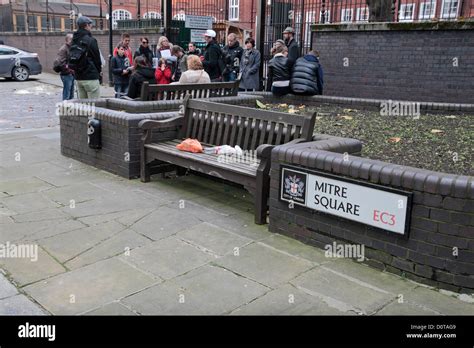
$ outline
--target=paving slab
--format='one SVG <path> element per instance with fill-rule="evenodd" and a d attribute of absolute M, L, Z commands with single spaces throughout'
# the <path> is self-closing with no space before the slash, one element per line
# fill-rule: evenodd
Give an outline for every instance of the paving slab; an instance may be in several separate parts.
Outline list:
<path fill-rule="evenodd" d="M 112 316 L 120 316 L 129 315 L 136 316 L 137 314 L 119 302 L 112 302 L 97 309 L 84 313 L 84 315 L 88 315 L 107 316 L 111 315 Z"/>
<path fill-rule="evenodd" d="M 53 258 L 41 248 L 38 246 L 38 257 L 35 262 L 28 258 L 4 258 L 0 259 L 0 265 L 9 272 L 13 280 L 20 286 L 22 286 L 65 272 L 66 270 L 58 261 Z"/>
<path fill-rule="evenodd" d="M 405 301 L 399 304 L 398 299 L 386 306 L 378 312 L 377 311 L 376 315 L 385 315 L 394 316 L 399 315 L 403 316 L 408 315 L 440 315 L 440 313 L 426 307 L 413 303 Z"/>
<path fill-rule="evenodd" d="M 151 315 L 213 315 L 226 314 L 239 307 L 266 293 L 269 289 L 248 279 L 239 276 L 222 268 L 209 266 L 204 266 L 175 279 L 149 288 L 122 300 L 125 305 L 142 314 Z"/>
<path fill-rule="evenodd" d="M 20 194 L 5 198 L 2 199 L 2 204 L 15 213 L 11 215 L 24 214 L 51 209 L 60 207 L 60 204 L 56 203 L 43 195 L 43 194 L 36 192 L 32 193 Z M 6 189 L 8 190 L 8 186 Z"/>
<path fill-rule="evenodd" d="M 272 234 L 268 237 L 259 242 L 263 245 L 276 249 L 281 252 L 286 253 L 293 256 L 305 259 L 316 264 L 321 264 L 329 262 L 329 261 L 325 256 L 323 251 L 319 249 L 305 244 L 297 240 L 282 235 L 276 234 Z"/>
<path fill-rule="evenodd" d="M 202 221 L 191 215 L 187 214 L 186 209 L 175 209 L 167 206 L 163 206 L 156 210 L 137 222 L 130 226 L 133 230 L 154 240 L 159 240 L 170 236 L 178 232 L 196 225 Z"/>
<path fill-rule="evenodd" d="M 392 294 L 366 286 L 361 283 L 351 280 L 349 276 L 337 274 L 321 267 L 319 267 L 301 275 L 290 282 L 294 286 L 307 293 L 320 298 L 329 305 L 342 311 L 347 311 L 351 310 L 361 314 L 372 314 L 376 312 L 392 301 L 396 297 Z"/>
<path fill-rule="evenodd" d="M 151 243 L 152 241 L 129 229 L 127 229 L 96 245 L 89 250 L 72 259 L 64 264 L 70 269 L 76 269 L 95 262 L 121 254 L 127 255 L 128 253 L 132 253 L 135 248 Z"/>
<path fill-rule="evenodd" d="M 39 244 L 44 247 L 47 251 L 61 262 L 65 262 L 84 252 L 103 241 L 125 230 L 124 226 L 116 222 L 107 222 L 102 224 L 68 232 L 51 237 L 38 240 Z"/>
<path fill-rule="evenodd" d="M 172 236 L 152 243 L 142 247 L 132 250 L 129 255 L 121 255 L 120 258 L 143 270 L 163 279 L 171 279 L 204 265 L 215 259 L 215 256 L 205 252 Z"/>
<path fill-rule="evenodd" d="M 345 275 L 349 275 L 354 279 L 368 286 L 388 292 L 397 295 L 402 295 L 414 289 L 418 284 L 393 274 L 372 268 L 365 264 L 348 259 L 332 259 L 333 261 L 324 264 L 324 268 L 332 270 L 334 272 Z"/>
<path fill-rule="evenodd" d="M 19 293 L 15 286 L 11 284 L 7 278 L 2 274 L 0 272 L 0 300 L 9 297 L 13 296 Z"/>
<path fill-rule="evenodd" d="M 78 220 L 87 225 L 91 226 L 110 221 L 115 221 L 120 223 L 127 227 L 129 227 L 154 211 L 157 208 L 145 208 L 141 209 L 135 209 L 127 210 L 115 213 L 111 213 L 99 215 L 95 215 L 78 218 Z"/>
<path fill-rule="evenodd" d="M 0 180 L 0 191 L 7 193 L 12 196 L 21 194 L 30 193 L 36 193 L 42 191 L 47 190 L 53 187 L 53 186 L 37 178 L 27 178 L 19 180 Z"/>
<path fill-rule="evenodd" d="M 50 312 L 56 315 L 70 315 L 82 313 L 89 311 L 142 290 L 158 282 L 158 280 L 150 276 L 123 262 L 117 258 L 112 258 L 69 272 L 54 277 L 23 288 L 23 290 Z"/>
<path fill-rule="evenodd" d="M 48 315 L 41 307 L 34 303 L 23 294 L 20 294 L 0 300 L 0 315 L 16 315 L 29 316 Z"/>
<path fill-rule="evenodd" d="M 342 312 L 334 308 L 329 307 L 325 302 L 318 298 L 307 294 L 288 284 L 286 284 L 278 288 L 269 292 L 253 301 L 238 308 L 231 313 L 233 315 L 354 315 L 354 313 L 348 312 Z"/>
<path fill-rule="evenodd" d="M 474 315 L 474 303 L 468 303 L 451 296 L 441 293 L 434 289 L 420 286 L 404 294 L 404 301 L 406 301 L 446 315 Z"/>
<path fill-rule="evenodd" d="M 204 222 L 186 229 L 177 234 L 177 238 L 181 239 L 207 250 L 216 255 L 221 256 L 234 252 L 235 248 L 240 248 L 245 245 L 252 242 L 252 240 L 227 231 L 221 228 L 206 222 Z"/>
<path fill-rule="evenodd" d="M 239 249 L 238 255 L 233 253 L 222 258 L 216 260 L 215 263 L 232 271 L 249 278 L 257 281 L 260 283 L 273 288 L 281 284 L 285 283 L 301 274 L 303 272 L 313 267 L 314 264 L 306 260 L 290 256 L 258 243 L 253 243 Z"/>

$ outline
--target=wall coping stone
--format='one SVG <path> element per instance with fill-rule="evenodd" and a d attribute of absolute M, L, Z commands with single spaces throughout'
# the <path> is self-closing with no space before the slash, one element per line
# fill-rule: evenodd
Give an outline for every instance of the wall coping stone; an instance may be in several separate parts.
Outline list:
<path fill-rule="evenodd" d="M 412 23 L 414 22 L 390 22 L 388 23 L 384 22 L 362 23 L 334 24 L 315 24 L 311 25 L 311 31 L 326 32 L 355 31 L 402 31 L 433 30 L 474 30 L 474 20 L 461 20 L 459 21 L 442 21 L 420 22 Z"/>

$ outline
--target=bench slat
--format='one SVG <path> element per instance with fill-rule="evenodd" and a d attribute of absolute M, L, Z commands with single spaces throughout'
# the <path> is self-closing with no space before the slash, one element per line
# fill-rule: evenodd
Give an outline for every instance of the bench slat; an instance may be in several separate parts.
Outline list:
<path fill-rule="evenodd" d="M 250 149 L 256 149 L 257 145 L 258 137 L 260 130 L 260 124 L 261 120 L 256 118 L 254 127 L 253 129 L 250 147 Z M 262 129 L 262 133 L 266 131 Z"/>
<path fill-rule="evenodd" d="M 260 137 L 258 145 L 261 145 L 265 143 L 265 140 L 267 132 L 268 122 L 267 120 L 263 120 L 262 125 L 262 129 L 260 133 Z"/>
<path fill-rule="evenodd" d="M 283 123 L 278 123 L 278 126 L 277 137 L 274 144 L 276 145 L 280 145 L 281 144 L 283 131 L 284 125 Z"/>

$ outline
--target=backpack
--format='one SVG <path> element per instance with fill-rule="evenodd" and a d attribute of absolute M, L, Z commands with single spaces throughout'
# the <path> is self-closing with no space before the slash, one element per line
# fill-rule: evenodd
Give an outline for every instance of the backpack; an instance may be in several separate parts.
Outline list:
<path fill-rule="evenodd" d="M 55 71 L 57 73 L 61 73 L 63 70 L 63 66 L 60 61 L 59 59 L 55 59 L 53 63 L 53 71 Z"/>
<path fill-rule="evenodd" d="M 88 53 L 90 42 L 85 42 L 82 40 L 80 40 L 79 43 L 73 43 L 70 48 L 69 55 L 69 67 L 76 72 L 80 72 L 87 68 L 88 60 Z"/>

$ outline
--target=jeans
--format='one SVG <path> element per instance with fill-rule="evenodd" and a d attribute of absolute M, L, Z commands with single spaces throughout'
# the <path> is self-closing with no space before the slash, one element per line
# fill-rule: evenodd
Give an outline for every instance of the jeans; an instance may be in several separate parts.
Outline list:
<path fill-rule="evenodd" d="M 74 83 L 75 79 L 73 75 L 69 74 L 70 75 L 60 75 L 63 85 L 63 91 L 62 100 L 69 100 L 74 98 Z"/>
<path fill-rule="evenodd" d="M 128 83 L 115 83 L 114 86 L 115 94 L 115 98 L 119 98 L 125 95 L 127 95 L 128 91 L 129 85 Z"/>
<path fill-rule="evenodd" d="M 224 75 L 224 81 L 227 82 L 232 82 L 237 80 L 237 74 L 235 72 L 231 72 L 228 74 Z"/>
<path fill-rule="evenodd" d="M 77 83 L 78 92 L 80 100 L 81 99 L 96 99 L 100 98 L 100 85 L 99 80 L 78 80 Z"/>

